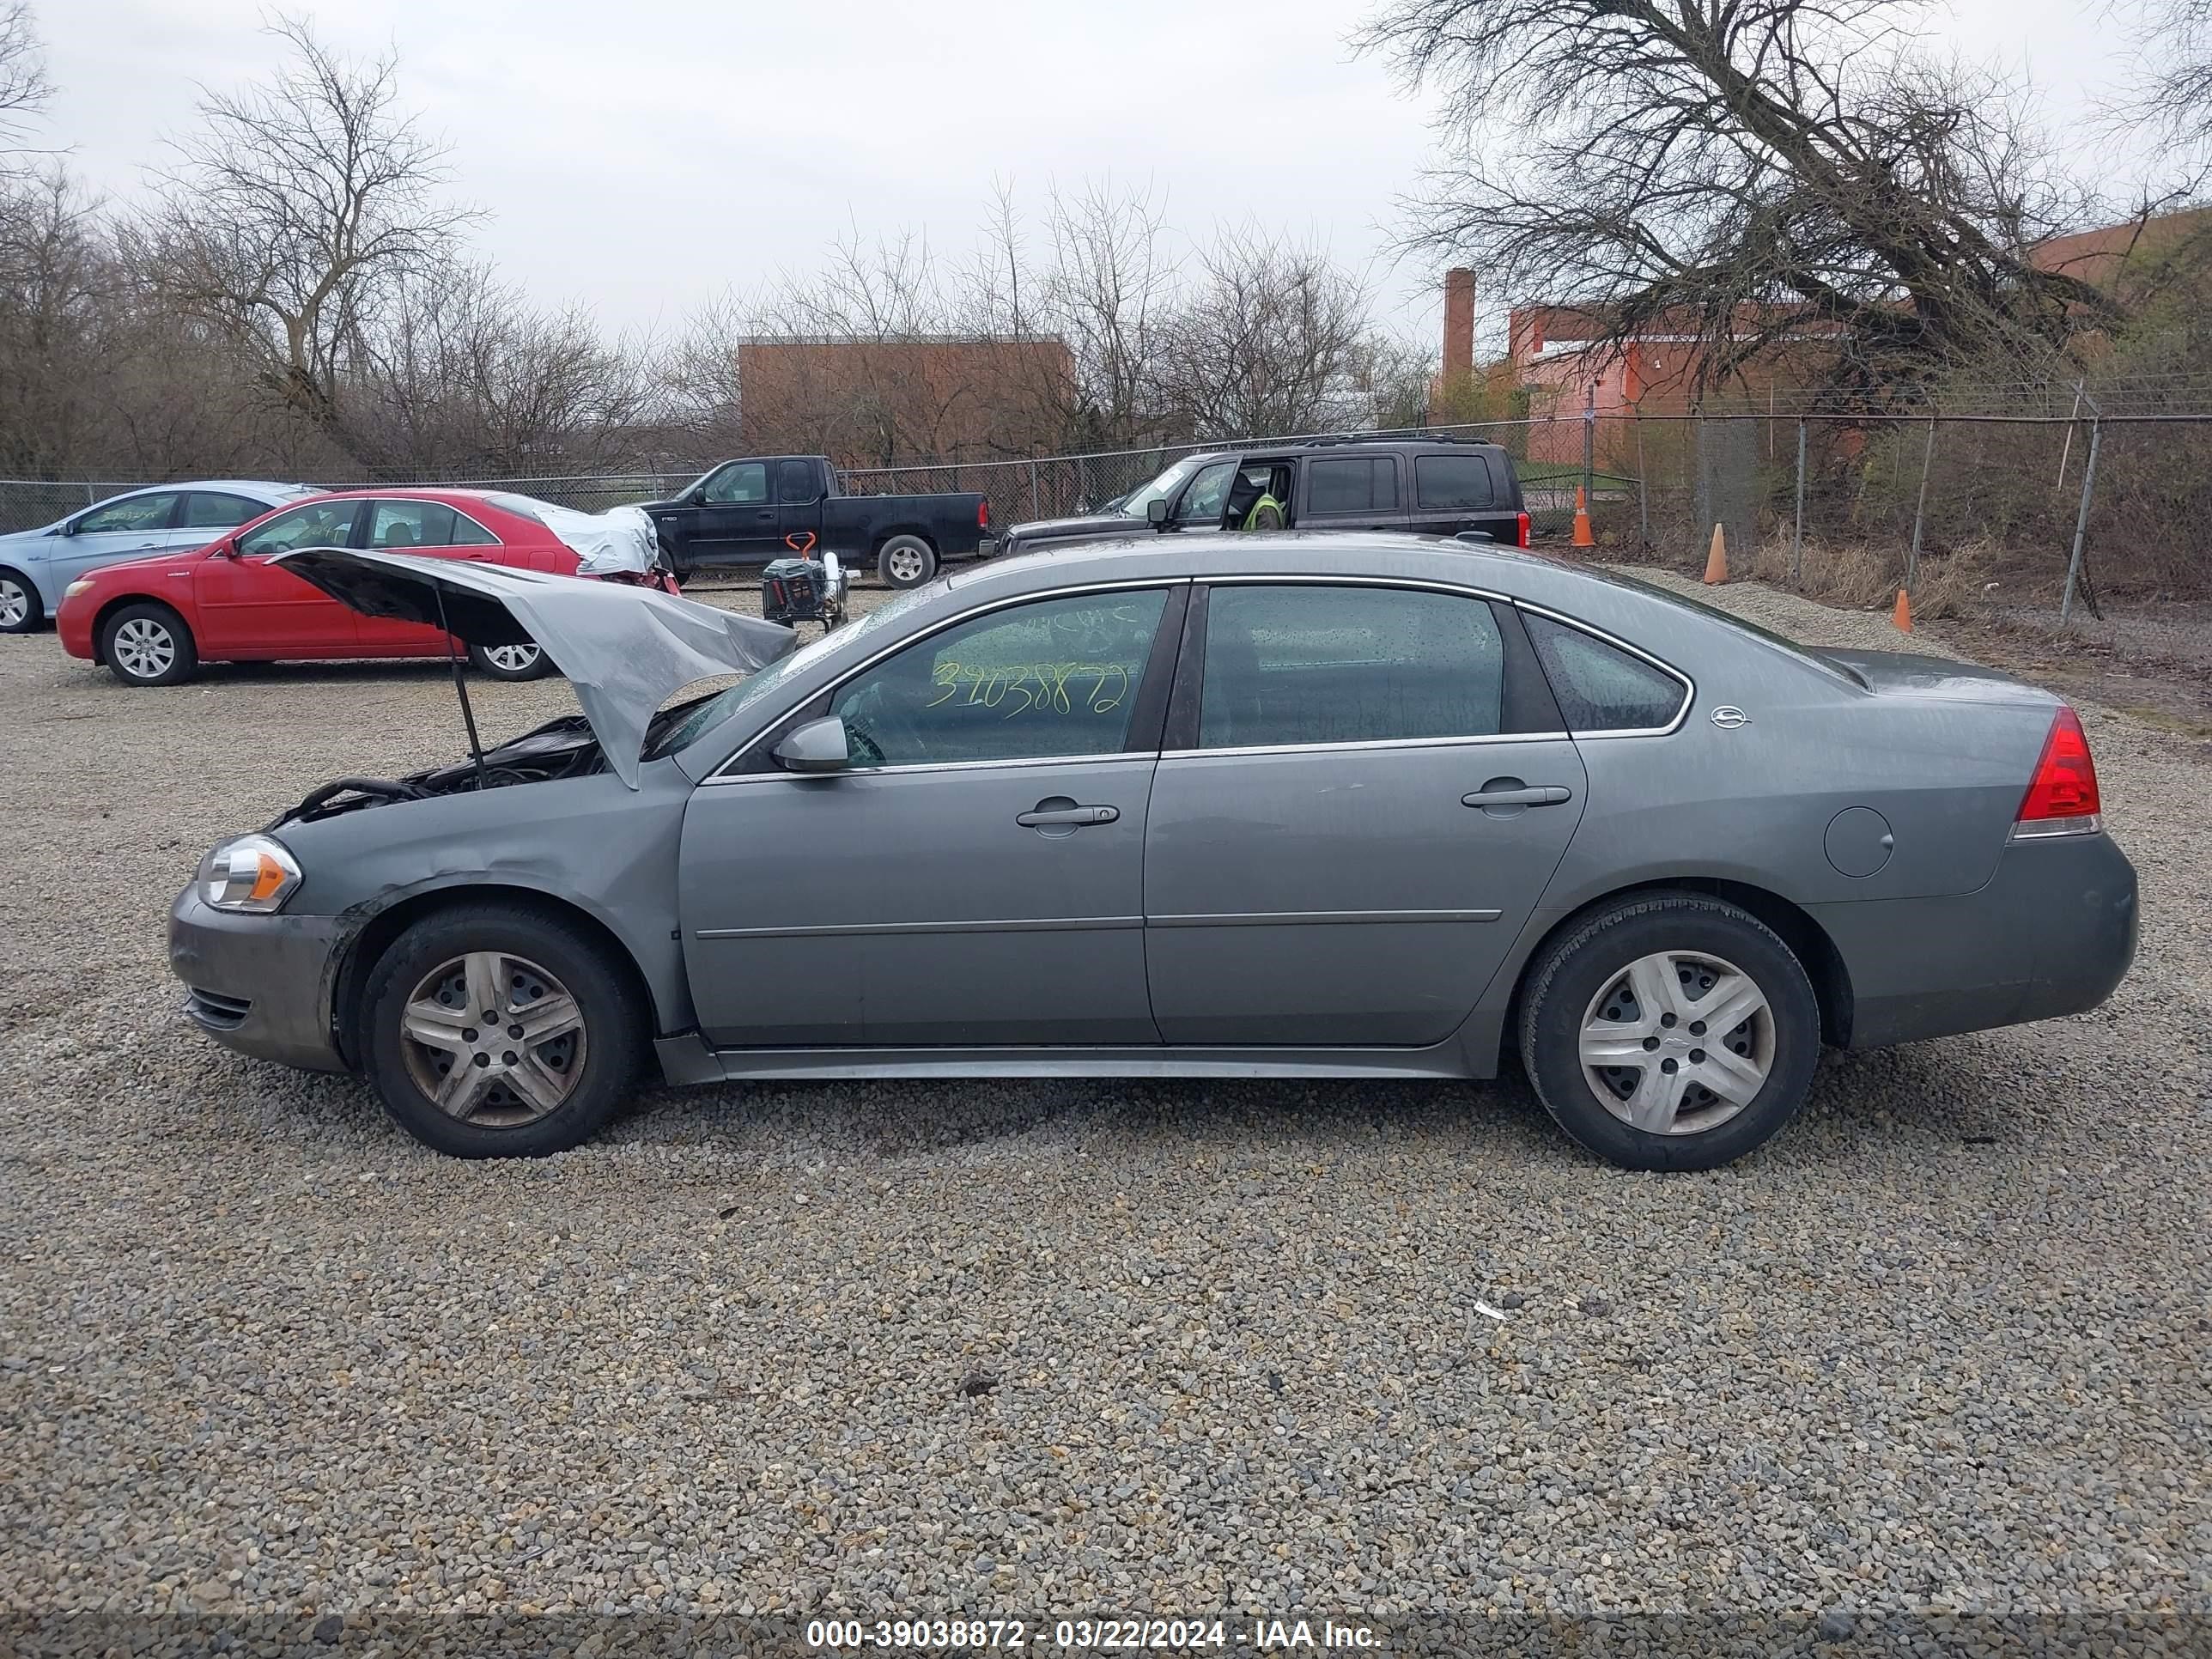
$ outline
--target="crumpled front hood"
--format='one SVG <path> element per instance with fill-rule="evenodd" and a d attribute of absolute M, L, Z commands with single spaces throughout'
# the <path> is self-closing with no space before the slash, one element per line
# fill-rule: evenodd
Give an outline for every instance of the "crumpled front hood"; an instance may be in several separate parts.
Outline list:
<path fill-rule="evenodd" d="M 538 643 L 569 681 L 609 765 L 629 788 L 638 787 L 642 746 L 652 716 L 672 695 L 700 679 L 756 672 L 795 649 L 798 635 L 787 628 L 733 614 L 649 589 L 516 568 L 366 550 L 305 548 L 275 555 L 270 560 L 362 614 L 440 627 L 473 646 Z"/>

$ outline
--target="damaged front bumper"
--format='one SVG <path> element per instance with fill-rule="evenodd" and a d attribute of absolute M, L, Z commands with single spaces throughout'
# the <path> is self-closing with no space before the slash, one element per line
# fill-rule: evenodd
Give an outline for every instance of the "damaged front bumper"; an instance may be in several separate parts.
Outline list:
<path fill-rule="evenodd" d="M 335 916 L 234 914 L 216 910 L 199 898 L 195 883 L 181 891 L 171 911 L 168 953 L 173 970 L 187 988 L 184 1015 L 215 1040 L 242 1054 L 309 1070 L 348 1070 L 334 1039 L 331 1000 L 346 924 Z"/>

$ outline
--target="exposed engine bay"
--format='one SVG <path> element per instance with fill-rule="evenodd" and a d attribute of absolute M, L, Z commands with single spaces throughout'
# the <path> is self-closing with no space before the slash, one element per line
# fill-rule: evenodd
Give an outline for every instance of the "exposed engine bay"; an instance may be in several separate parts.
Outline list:
<path fill-rule="evenodd" d="M 557 719 L 484 751 L 481 769 L 473 759 L 462 760 L 391 780 L 360 777 L 339 778 L 319 787 L 269 827 L 331 817 L 367 806 L 501 787 L 587 775 L 606 769 L 599 744 L 582 714 Z"/>

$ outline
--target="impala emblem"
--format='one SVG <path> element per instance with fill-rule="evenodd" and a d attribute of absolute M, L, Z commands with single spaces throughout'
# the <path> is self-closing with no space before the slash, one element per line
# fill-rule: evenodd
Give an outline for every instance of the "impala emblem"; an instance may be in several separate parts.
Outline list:
<path fill-rule="evenodd" d="M 1750 717 L 1740 708 L 1731 705 L 1725 705 L 1714 709 L 1710 717 L 1713 724 L 1723 729 L 1732 730 L 1750 723 Z"/>

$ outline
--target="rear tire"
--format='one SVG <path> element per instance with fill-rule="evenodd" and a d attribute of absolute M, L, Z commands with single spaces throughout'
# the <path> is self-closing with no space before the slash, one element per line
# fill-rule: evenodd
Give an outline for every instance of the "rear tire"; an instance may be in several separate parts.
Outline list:
<path fill-rule="evenodd" d="M 1642 1170 L 1709 1170 L 1734 1161 L 1774 1136 L 1804 1104 L 1817 1063 L 1821 1022 L 1816 995 L 1801 963 L 1778 935 L 1741 907 L 1692 891 L 1656 890 L 1629 896 L 1594 913 L 1544 949 L 1524 979 L 1519 1045 L 1524 1066 L 1545 1109 L 1581 1146 L 1624 1168 Z"/>
<path fill-rule="evenodd" d="M 477 902 L 434 914 L 403 932 L 371 972 L 362 1002 L 365 1027 L 357 1042 L 368 1079 L 388 1112 L 416 1139 L 438 1152 L 461 1158 L 542 1157 L 573 1148 L 594 1136 L 633 1085 L 647 1020 L 631 980 L 596 943 L 556 918 L 511 903 Z"/>
<path fill-rule="evenodd" d="M 933 577 L 939 566 L 936 551 L 925 539 L 910 534 L 890 537 L 878 550 L 877 567 L 879 576 L 893 588 L 908 589 L 922 586 Z"/>
<path fill-rule="evenodd" d="M 471 645 L 468 649 L 469 659 L 477 671 L 489 678 L 512 683 L 539 679 L 555 672 L 554 664 L 540 646 L 532 644 L 486 647 Z"/>
<path fill-rule="evenodd" d="M 0 566 L 0 634 L 18 635 L 38 631 L 45 623 L 43 604 L 38 588 L 27 576 L 11 568 Z"/>
<path fill-rule="evenodd" d="M 107 619 L 100 633 L 100 654 L 113 676 L 128 686 L 173 685 L 192 678 L 198 665 L 196 645 L 188 626 L 176 611 L 155 601 L 139 601 L 121 608 Z"/>

